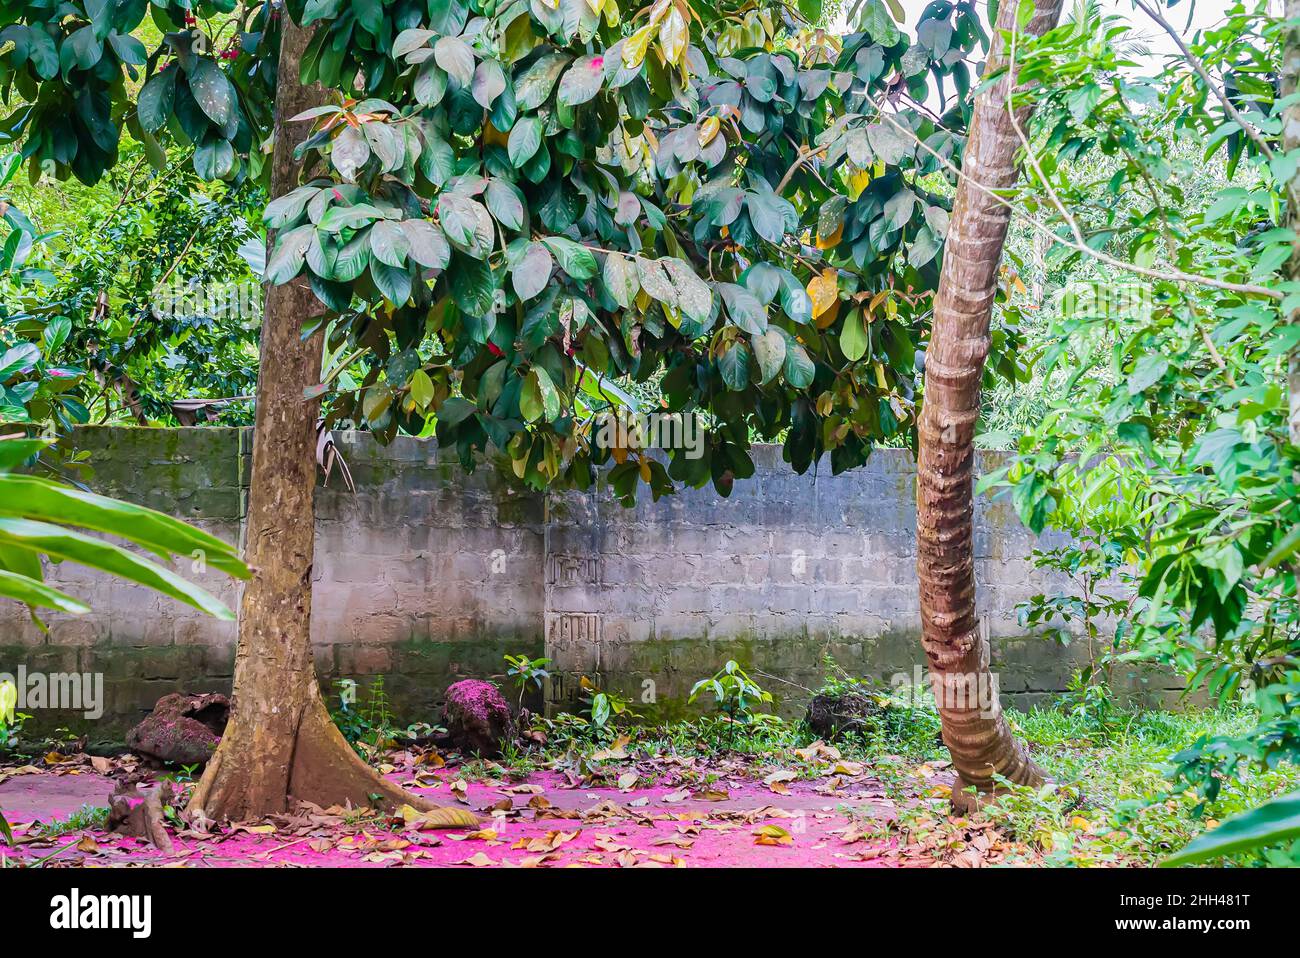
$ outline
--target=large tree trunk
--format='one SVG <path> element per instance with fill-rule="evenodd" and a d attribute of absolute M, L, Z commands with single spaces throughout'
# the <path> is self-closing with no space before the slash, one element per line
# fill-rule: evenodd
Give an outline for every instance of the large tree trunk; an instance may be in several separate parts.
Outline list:
<path fill-rule="evenodd" d="M 301 338 L 302 322 L 324 310 L 304 280 L 267 288 L 261 339 L 251 484 L 248 507 L 246 559 L 253 572 L 242 598 L 231 719 L 219 747 L 192 796 L 189 809 L 216 820 L 245 820 L 287 810 L 291 800 L 308 800 L 324 806 L 350 801 L 355 805 L 408 803 L 424 809 L 435 807 L 386 780 L 360 760 L 332 722 L 319 692 L 310 642 L 311 578 L 314 546 L 315 432 L 318 404 L 304 400 L 304 389 L 320 381 L 321 346 L 318 337 Z M 300 167 L 292 155 L 310 124 L 288 124 L 287 119 L 327 101 L 324 88 L 298 83 L 299 61 L 311 35 L 283 17 L 271 190 L 276 197 L 298 186 Z M 461 824 L 473 824 L 475 817 L 463 812 Z"/>
<path fill-rule="evenodd" d="M 998 775 L 1016 783 L 1037 784 L 1044 778 L 1008 727 L 989 677 L 990 647 L 977 619 L 973 551 L 973 440 L 980 409 L 980 385 L 990 344 L 989 325 L 1011 210 L 963 178 L 958 187 L 945 248 L 930 345 L 926 356 L 924 402 L 919 424 L 917 536 L 923 645 L 939 704 L 944 738 L 958 777 L 953 789 L 953 806 L 966 811 L 974 803 L 966 788 L 992 791 Z M 967 177 L 989 189 L 1004 190 L 1014 185 L 1018 177 L 1017 154 L 1021 144 L 1007 109 L 1008 88 L 1016 79 L 1009 74 L 978 95 L 962 168 Z M 1018 4 L 1002 0 L 988 61 L 989 70 L 1008 62 L 1002 32 L 1014 29 Z M 1058 21 L 1062 0 L 1035 0 L 1035 16 L 1021 32 L 1041 35 Z M 1023 131 L 1029 118 L 1029 110 L 1017 107 L 1016 118 Z"/>

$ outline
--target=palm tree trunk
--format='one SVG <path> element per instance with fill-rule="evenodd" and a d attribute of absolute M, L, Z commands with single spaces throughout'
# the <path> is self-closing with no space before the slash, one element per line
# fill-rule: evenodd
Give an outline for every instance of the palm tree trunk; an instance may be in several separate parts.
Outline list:
<path fill-rule="evenodd" d="M 323 806 L 349 802 L 362 807 L 376 799 L 387 806 L 408 803 L 423 810 L 435 807 L 386 780 L 360 760 L 333 723 L 319 692 L 310 640 L 311 578 L 314 548 L 314 505 L 317 402 L 304 400 L 304 390 L 320 380 L 321 344 L 316 336 L 303 340 L 301 325 L 324 310 L 304 280 L 266 288 L 247 524 L 246 561 L 254 573 L 242 596 L 231 721 L 191 798 L 189 809 L 215 820 L 245 820 L 285 811 L 293 800 L 308 800 Z M 279 63 L 271 194 L 278 197 L 297 186 L 301 170 L 292 153 L 310 124 L 288 124 L 288 119 L 327 100 L 324 88 L 299 83 L 299 62 L 311 35 L 284 16 Z M 477 817 L 464 812 L 448 824 L 473 825 Z"/>
<path fill-rule="evenodd" d="M 995 775 L 1024 785 L 1041 783 L 1043 775 L 1011 733 L 990 680 L 988 640 L 981 633 L 976 611 L 973 553 L 973 440 L 980 410 L 980 385 L 990 344 L 989 325 L 1011 210 L 966 179 L 993 190 L 1008 190 L 1018 179 L 1017 153 L 1021 144 L 1007 107 L 1008 88 L 1016 78 L 1010 73 L 978 95 L 946 242 L 929 349 L 926 356 L 924 401 L 919 427 L 917 534 L 923 645 L 939 704 L 944 738 L 958 778 L 953 789 L 953 805 L 964 810 L 972 805 L 969 786 L 986 793 L 995 787 Z M 1002 0 L 985 73 L 1007 64 L 1004 33 L 1016 28 L 1017 3 Z M 1034 16 L 1020 34 L 1041 35 L 1057 23 L 1063 0 L 1035 0 Z M 1016 121 L 1025 130 L 1030 110 L 1017 106 Z"/>

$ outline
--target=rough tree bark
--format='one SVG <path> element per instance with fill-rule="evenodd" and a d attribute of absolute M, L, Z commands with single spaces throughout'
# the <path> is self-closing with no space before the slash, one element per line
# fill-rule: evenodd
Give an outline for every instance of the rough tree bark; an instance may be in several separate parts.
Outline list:
<path fill-rule="evenodd" d="M 221 742 L 190 799 L 189 810 L 215 820 L 245 820 L 285 811 L 293 800 L 308 800 L 323 806 L 351 801 L 354 805 L 407 803 L 425 810 L 436 807 L 379 776 L 356 755 L 331 720 L 318 688 L 310 641 L 311 578 L 314 544 L 315 459 L 317 403 L 304 400 L 304 389 L 320 381 L 321 344 L 317 336 L 304 340 L 300 333 L 303 322 L 324 309 L 304 281 L 266 288 L 247 524 L 246 560 L 254 573 L 242 596 L 231 718 Z M 288 119 L 327 100 L 324 88 L 299 83 L 299 61 L 311 34 L 284 17 L 280 51 L 271 191 L 277 197 L 297 186 L 301 166 L 293 158 L 294 148 L 305 136 L 309 123 L 288 124 Z M 476 817 L 460 811 L 458 824 L 474 824 Z"/>
<path fill-rule="evenodd" d="M 966 789 L 974 785 L 981 793 L 994 790 L 996 775 L 1021 784 L 1039 784 L 1044 777 L 1012 734 L 990 681 L 989 645 L 977 618 L 973 554 L 973 440 L 980 409 L 980 385 L 990 344 L 989 328 L 1000 263 L 1010 217 L 1009 208 L 963 178 L 958 187 L 946 242 L 929 349 L 926 356 L 924 402 L 919 424 L 917 536 L 923 645 L 939 704 L 944 738 L 957 774 L 952 803 L 959 810 L 968 810 L 975 802 Z M 1019 138 L 1008 111 L 1008 90 L 1016 78 L 1010 73 L 978 95 L 962 163 L 965 176 L 992 190 L 1006 190 L 1017 182 Z M 1002 32 L 1015 29 L 1017 4 L 1003 0 L 985 71 L 1003 67 L 1008 59 Z M 1035 0 L 1034 16 L 1020 34 L 1041 35 L 1057 23 L 1063 0 Z M 1030 110 L 1016 106 L 1016 120 L 1024 130 Z"/>

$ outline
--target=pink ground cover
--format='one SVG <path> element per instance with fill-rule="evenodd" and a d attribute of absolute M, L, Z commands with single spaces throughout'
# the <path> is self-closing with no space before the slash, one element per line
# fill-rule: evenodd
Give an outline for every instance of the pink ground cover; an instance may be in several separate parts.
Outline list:
<path fill-rule="evenodd" d="M 115 782 L 90 768 L 33 769 L 0 780 L 0 806 L 16 830 L 17 848 L 0 848 L 11 864 L 42 861 L 42 867 L 167 865 L 185 867 L 341 867 L 564 867 L 885 867 L 898 863 L 883 826 L 895 812 L 871 777 L 793 780 L 772 786 L 730 771 L 708 784 L 624 782 L 626 788 L 589 784 L 558 772 L 544 771 L 507 779 L 468 781 L 452 767 L 393 770 L 388 776 L 436 802 L 472 810 L 484 820 L 478 829 L 428 829 L 341 809 L 302 809 L 291 815 L 233 826 L 205 837 L 179 823 L 173 831 L 175 851 L 170 857 L 144 840 L 90 830 L 43 838 L 36 823 L 63 820 L 86 804 L 104 806 Z"/>

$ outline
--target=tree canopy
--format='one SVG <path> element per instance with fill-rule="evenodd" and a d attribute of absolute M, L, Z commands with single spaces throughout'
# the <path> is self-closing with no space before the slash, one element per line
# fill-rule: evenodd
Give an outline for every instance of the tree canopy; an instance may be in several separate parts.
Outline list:
<path fill-rule="evenodd" d="M 601 468 L 625 498 L 644 480 L 657 497 L 679 483 L 729 488 L 753 471 L 747 450 L 753 438 L 783 440 L 786 458 L 801 472 L 827 451 L 836 472 L 863 462 L 875 443 L 909 441 L 918 398 L 917 351 L 923 348 L 951 197 L 942 160 L 959 158 L 976 53 L 989 40 L 971 3 L 929 4 L 911 41 L 880 0 L 861 5 L 857 30 L 841 38 L 809 23 L 816 6 L 706 9 L 662 0 L 641 10 L 585 0 L 496 3 L 312 3 L 288 11 L 315 32 L 301 64 L 301 80 L 333 90 L 334 103 L 310 112 L 306 183 L 268 206 L 265 222 L 278 233 L 265 273 L 270 282 L 305 280 L 330 311 L 322 320 L 333 354 L 364 363 L 365 375 L 344 390 L 331 369 L 316 392 L 329 397 L 330 420 L 357 422 L 382 437 L 435 430 L 468 464 L 490 445 L 507 452 L 516 474 L 529 484 L 589 484 Z M 167 142 L 189 143 L 198 175 L 237 181 L 264 176 L 279 10 L 269 5 L 107 3 L 18 5 L 0 36 L 14 43 L 0 58 L 0 82 L 25 102 L 6 121 L 32 171 L 93 181 L 112 165 L 125 129 L 160 163 Z M 704 457 L 663 463 L 638 451 L 594 447 L 590 412 L 606 403 L 606 380 L 657 381 L 670 411 L 701 412 L 712 424 Z M 138 39 L 146 16 L 159 30 L 152 50 Z M 933 88 L 942 99 L 942 117 L 923 106 Z M 1014 376 L 1013 350 L 1004 349 L 998 367 Z"/>

